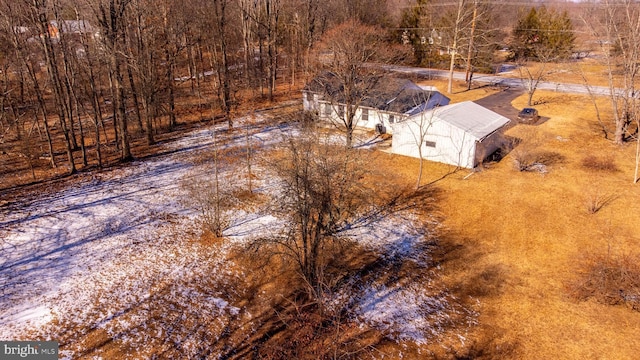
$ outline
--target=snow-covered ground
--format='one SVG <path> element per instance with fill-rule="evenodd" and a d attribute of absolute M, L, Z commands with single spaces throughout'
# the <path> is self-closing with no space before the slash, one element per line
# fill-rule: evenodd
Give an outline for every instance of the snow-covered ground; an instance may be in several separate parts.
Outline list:
<path fill-rule="evenodd" d="M 196 223 L 197 210 L 189 205 L 189 192 L 181 184 L 194 174 L 211 173 L 208 164 L 193 159 L 212 148 L 214 139 L 210 128 L 194 130 L 179 141 L 166 144 L 162 155 L 113 170 L 96 173 L 85 181 L 55 193 L 45 194 L 20 208 L 0 213 L 0 340 L 45 338 L 71 344 L 65 354 L 69 357 L 82 350 L 82 344 L 73 344 L 75 338 L 93 331 L 100 331 L 135 348 L 142 344 L 153 344 L 157 347 L 180 347 L 182 356 L 199 353 L 207 341 L 214 341 L 223 334 L 225 325 L 239 318 L 247 319 L 252 316 L 234 304 L 239 295 L 233 292 L 233 283 L 242 277 L 241 270 L 234 270 L 223 262 L 229 246 L 278 225 L 280 220 L 271 216 L 243 211 L 234 211 L 230 228 L 225 233 L 227 242 L 206 246 L 194 240 L 199 229 Z M 446 294 L 433 297 L 425 289 L 429 284 L 370 284 L 358 284 L 359 294 L 350 294 L 357 317 L 365 324 L 385 332 L 398 341 L 426 342 L 444 320 L 438 314 L 448 308 Z M 418 263 L 428 260 L 421 248 L 425 233 L 412 228 L 410 218 L 390 216 L 376 224 L 356 229 L 353 237 L 369 248 L 379 251 L 389 258 L 407 258 Z M 251 137 L 257 148 L 273 145 L 279 141 L 287 126 L 263 126 Z M 243 147 L 246 140 L 242 131 L 229 134 L 222 131 L 218 141 L 226 147 Z M 238 176 L 230 167 L 225 176 Z M 257 182 L 268 192 L 269 184 Z"/>

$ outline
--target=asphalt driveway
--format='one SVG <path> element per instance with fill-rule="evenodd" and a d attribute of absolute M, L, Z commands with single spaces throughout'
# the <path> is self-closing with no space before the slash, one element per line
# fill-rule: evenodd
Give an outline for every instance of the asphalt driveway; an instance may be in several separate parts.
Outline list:
<path fill-rule="evenodd" d="M 513 124 L 517 123 L 517 116 L 520 110 L 515 108 L 511 105 L 511 101 L 525 92 L 521 89 L 516 89 L 510 88 L 486 97 L 475 101 L 477 104 L 487 108 L 511 120 Z"/>

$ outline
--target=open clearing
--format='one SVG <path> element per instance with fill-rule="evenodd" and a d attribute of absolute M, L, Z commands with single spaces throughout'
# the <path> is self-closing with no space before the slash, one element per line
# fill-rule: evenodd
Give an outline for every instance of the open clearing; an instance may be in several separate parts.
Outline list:
<path fill-rule="evenodd" d="M 2 244 L 0 322 L 0 339 L 45 338 L 59 340 L 65 358 L 120 357 L 146 358 L 245 357 L 253 337 L 261 337 L 266 322 L 260 319 L 286 294 L 277 276 L 261 290 L 249 295 L 244 279 L 257 277 L 232 261 L 234 247 L 243 245 L 245 240 L 279 231 L 281 222 L 250 201 L 242 202 L 229 212 L 230 225 L 222 241 L 201 236 L 197 220 L 198 214 L 186 183 L 209 181 L 213 173 L 211 162 L 214 140 L 219 145 L 221 176 L 227 185 L 238 187 L 246 181 L 240 155 L 249 140 L 258 157 L 296 129 L 296 124 L 283 124 L 258 114 L 245 136 L 247 118 L 237 121 L 237 130 L 228 131 L 223 124 L 216 127 L 216 141 L 213 136 L 214 127 L 201 127 L 188 132 L 182 140 L 168 143 L 152 158 L 109 170 L 75 176 L 58 188 L 44 189 L 40 186 L 2 207 Z M 350 304 L 349 325 L 387 349 L 387 354 L 399 354 L 390 344 L 406 343 L 419 351 L 439 338 L 458 323 L 469 324 L 459 329 L 462 342 L 477 314 L 472 308 L 461 304 L 434 279 L 429 249 L 430 231 L 420 224 L 432 223 L 437 228 L 437 220 L 428 216 L 415 222 L 412 213 L 401 211 L 352 228 L 345 235 L 355 239 L 361 248 L 378 256 L 377 266 L 390 266 L 385 272 L 350 277 L 349 286 L 336 295 L 336 301 Z M 254 167 L 254 192 L 268 198 L 277 196 L 274 178 L 258 162 Z M 408 263 L 416 274 L 397 277 L 395 271 L 405 271 Z"/>
<path fill-rule="evenodd" d="M 601 137 L 588 97 L 539 92 L 536 98 L 544 103 L 537 108 L 546 121 L 536 126 L 515 125 L 507 134 L 537 144 L 536 150 L 548 154 L 547 173 L 519 172 L 513 166 L 514 153 L 474 174 L 433 163 L 425 165 L 427 180 L 437 189 L 435 217 L 414 222 L 413 212 L 384 218 L 354 234 L 364 247 L 393 263 L 410 264 L 409 270 L 426 275 L 391 278 L 385 283 L 369 278 L 353 288 L 354 328 L 376 334 L 379 351 L 368 355 L 382 358 L 500 358 L 634 359 L 639 351 L 640 313 L 623 305 L 607 306 L 594 301 L 578 302 L 570 297 L 566 288 L 578 275 L 580 263 L 591 254 L 637 254 L 640 244 L 640 226 L 634 216 L 640 212 L 640 188 L 632 184 L 633 146 L 617 147 Z M 236 210 L 224 241 L 200 241 L 196 210 L 185 201 L 190 195 L 180 183 L 211 172 L 207 159 L 213 142 L 211 127 L 201 127 L 186 134 L 183 140 L 165 144 L 154 158 L 105 171 L 78 175 L 63 184 L 37 185 L 31 194 L 1 206 L 0 338 L 23 339 L 43 337 L 59 340 L 67 358 L 120 357 L 243 357 L 251 351 L 242 346 L 262 333 L 261 309 L 248 301 L 242 280 L 253 275 L 227 261 L 232 247 L 259 233 L 277 230 L 279 220 L 248 206 Z M 403 186 L 415 182 L 418 160 L 382 153 L 373 159 L 376 168 Z M 291 126 L 260 117 L 250 136 L 258 151 L 272 147 Z M 245 145 L 244 131 L 226 131 L 218 125 L 223 150 L 230 155 Z M 587 154 L 612 160 L 617 171 L 596 171 L 582 166 Z M 274 185 L 266 169 L 256 165 L 256 192 L 269 197 Z M 243 183 L 242 162 L 223 163 L 224 178 L 231 183 Z M 437 251 L 424 244 L 429 237 L 420 224 L 441 221 Z M 586 208 L 590 193 L 614 196 L 601 210 L 591 215 Z M 466 93 L 458 90 L 451 102 L 484 96 L 492 92 L 483 88 Z M 268 287 L 263 285 L 264 307 L 270 306 Z M 523 108 L 523 96 L 514 99 L 513 107 Z"/>

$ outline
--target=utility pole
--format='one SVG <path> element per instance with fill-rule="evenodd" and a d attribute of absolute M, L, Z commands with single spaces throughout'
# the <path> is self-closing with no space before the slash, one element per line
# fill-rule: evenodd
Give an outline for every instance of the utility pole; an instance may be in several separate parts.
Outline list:
<path fill-rule="evenodd" d="M 463 16 L 463 12 L 464 0 L 459 0 L 457 13 L 454 30 L 454 34 L 453 41 L 452 45 L 449 50 L 450 54 L 449 79 L 448 80 L 447 92 L 450 94 L 452 93 L 452 87 L 455 62 L 456 55 L 458 54 L 458 41 L 460 29 L 460 25 L 462 21 Z"/>
<path fill-rule="evenodd" d="M 477 1 L 479 0 L 474 0 L 474 7 L 472 20 L 470 36 L 466 67 L 465 81 L 467 82 L 467 90 L 471 90 L 471 81 L 472 77 L 471 62 L 471 58 L 473 50 L 474 35 L 475 31 L 477 15 Z"/>

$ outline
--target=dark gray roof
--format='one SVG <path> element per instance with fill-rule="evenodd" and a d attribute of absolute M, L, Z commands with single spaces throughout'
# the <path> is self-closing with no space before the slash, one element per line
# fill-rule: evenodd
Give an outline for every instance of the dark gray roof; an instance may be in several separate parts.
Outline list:
<path fill-rule="evenodd" d="M 424 103 L 428 102 L 431 97 L 435 95 L 441 96 L 448 103 L 448 98 L 436 91 L 428 90 L 423 89 L 408 79 L 402 79 L 384 76 L 380 77 L 368 77 L 357 82 L 355 87 L 357 92 L 356 97 L 360 102 L 360 106 L 374 108 L 385 111 L 403 114 L 420 107 Z M 328 72 L 323 72 L 317 76 L 305 86 L 304 91 L 312 92 L 321 94 L 325 96 L 330 100 L 339 103 L 345 103 L 345 99 L 343 83 L 334 73 Z"/>

